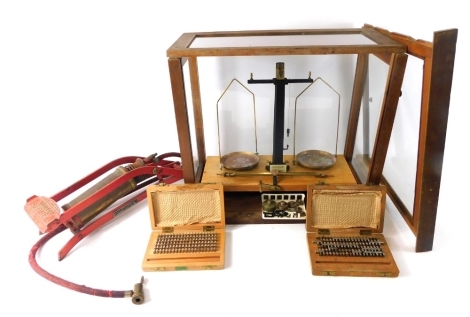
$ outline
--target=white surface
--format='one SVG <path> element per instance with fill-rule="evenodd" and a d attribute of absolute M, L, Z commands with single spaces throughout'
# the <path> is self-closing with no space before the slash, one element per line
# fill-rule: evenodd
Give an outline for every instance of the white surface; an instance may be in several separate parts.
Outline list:
<path fill-rule="evenodd" d="M 469 31 L 464 2 L 451 0 L 444 3 L 398 1 L 386 4 L 370 1 L 305 2 L 239 1 L 226 12 L 210 1 L 183 1 L 177 3 L 136 1 L 3 1 L 0 5 L 0 119 L 2 182 L 2 228 L 0 242 L 2 253 L 0 316 L 44 315 L 53 316 L 128 316 L 139 314 L 170 316 L 363 316 L 368 313 L 386 316 L 468 316 L 468 258 L 467 245 L 469 221 L 468 192 L 468 172 L 462 151 L 467 142 L 469 113 L 467 104 Z M 56 253 L 71 235 L 66 231 L 47 244 L 38 259 L 44 268 L 60 277 L 95 288 L 129 290 L 145 275 L 145 305 L 134 306 L 129 299 L 108 299 L 78 293 L 58 286 L 37 275 L 28 264 L 28 251 L 39 238 L 38 231 L 23 210 L 24 201 L 33 194 L 50 196 L 107 162 L 122 156 L 179 151 L 165 50 L 184 32 L 235 30 L 361 27 L 365 22 L 420 39 L 432 40 L 433 31 L 458 27 L 459 33 L 439 206 L 433 252 L 414 253 L 414 237 L 397 213 L 389 208 L 385 220 L 385 234 L 401 272 L 397 279 L 330 277 L 311 276 L 304 226 L 295 224 L 227 226 L 226 269 L 220 271 L 143 273 L 140 267 L 150 232 L 146 203 L 136 206 L 130 213 L 85 239 L 61 262 L 57 261 Z"/>
<path fill-rule="evenodd" d="M 375 42 L 360 34 L 351 34 L 347 35 L 299 35 L 283 36 L 279 35 L 270 37 L 262 36 L 234 37 L 201 37 L 197 38 L 191 43 L 190 48 L 226 47 L 250 47 L 291 46 L 331 45 L 365 45 L 363 44 L 375 45 Z"/>

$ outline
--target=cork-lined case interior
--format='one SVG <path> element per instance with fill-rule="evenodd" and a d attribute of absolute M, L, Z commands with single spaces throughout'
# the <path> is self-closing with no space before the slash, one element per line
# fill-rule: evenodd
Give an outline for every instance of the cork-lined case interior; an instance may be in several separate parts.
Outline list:
<path fill-rule="evenodd" d="M 386 191 L 384 186 L 349 185 L 341 186 L 320 186 L 309 186 L 309 195 L 307 211 L 307 230 L 310 231 L 321 229 L 347 229 L 362 228 L 371 230 L 373 232 L 382 232 L 383 225 Z"/>
<path fill-rule="evenodd" d="M 152 227 L 156 229 L 164 227 L 189 227 L 194 228 L 194 226 L 211 224 L 217 227 L 224 227 L 224 220 L 223 193 L 222 185 L 214 184 L 193 184 L 189 185 L 181 185 L 153 187 L 148 189 L 149 209 Z"/>
<path fill-rule="evenodd" d="M 189 225 L 199 223 L 203 223 L 220 222 L 221 218 L 220 209 L 221 211 L 220 196 L 218 192 L 212 189 L 206 190 L 191 191 L 151 192 L 151 198 L 155 215 L 155 221 L 154 225 L 158 227 L 167 226 L 174 226 Z"/>

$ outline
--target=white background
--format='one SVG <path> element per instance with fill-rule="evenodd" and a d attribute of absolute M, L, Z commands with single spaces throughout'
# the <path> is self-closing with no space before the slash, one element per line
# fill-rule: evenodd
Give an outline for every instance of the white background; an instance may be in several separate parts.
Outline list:
<path fill-rule="evenodd" d="M 235 316 L 244 315 L 282 316 L 363 316 L 369 314 L 388 316 L 424 316 L 429 315 L 468 316 L 468 237 L 467 172 L 464 152 L 468 141 L 468 73 L 469 29 L 463 1 L 338 1 L 334 2 L 278 1 L 240 1 L 236 2 L 196 1 L 161 2 L 157 1 L 99 1 L 2 1 L 0 5 L 0 74 L 2 201 L 0 316 L 19 316 L 34 314 L 54 316 L 115 315 Z M 126 215 L 84 240 L 60 263 L 55 255 L 71 234 L 67 231 L 48 243 L 38 258 L 42 266 L 53 274 L 76 283 L 103 289 L 128 290 L 145 275 L 146 304 L 135 307 L 128 299 L 110 299 L 81 294 L 48 282 L 33 271 L 28 264 L 28 251 L 39 238 L 38 231 L 23 210 L 26 199 L 32 195 L 50 196 L 107 162 L 122 156 L 179 151 L 168 71 L 166 51 L 183 32 L 272 29 L 329 28 L 361 27 L 364 22 L 431 42 L 434 31 L 452 28 L 459 29 L 442 181 L 433 252 L 414 253 L 414 237 L 396 211 L 390 210 L 386 214 L 384 231 L 401 272 L 397 279 L 330 277 L 311 276 L 304 225 L 248 225 L 227 227 L 226 269 L 219 271 L 143 273 L 140 267 L 150 231 L 146 206 L 143 202 Z"/>

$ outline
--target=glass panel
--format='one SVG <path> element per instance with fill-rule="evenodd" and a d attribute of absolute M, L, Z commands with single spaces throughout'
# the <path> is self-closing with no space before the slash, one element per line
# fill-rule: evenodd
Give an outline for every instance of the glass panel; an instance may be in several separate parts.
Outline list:
<path fill-rule="evenodd" d="M 334 87 L 331 86 L 326 80 L 318 76 L 312 85 L 308 85 L 305 89 L 293 102 L 293 110 L 291 106 L 289 113 L 290 116 L 294 116 L 294 130 L 293 153 L 297 154 L 303 151 L 314 150 L 326 151 L 332 154 L 337 154 L 338 147 L 337 144 L 337 134 L 339 126 L 338 115 L 341 115 L 341 97 Z"/>
<path fill-rule="evenodd" d="M 256 105 L 254 95 L 249 88 L 247 84 L 234 78 L 228 84 L 226 89 L 217 103 L 218 117 L 218 128 L 221 156 L 231 152 L 246 151 L 253 153 L 257 153 L 256 115 L 255 114 Z"/>
<path fill-rule="evenodd" d="M 287 35 L 265 36 L 240 36 L 218 37 L 198 37 L 191 43 L 190 48 L 232 47 L 263 47 L 286 46 L 326 46 L 339 45 L 343 46 L 350 45 L 374 45 L 376 43 L 361 34 L 331 34 L 327 35 Z"/>
<path fill-rule="evenodd" d="M 378 126 L 378 122 L 382 106 L 389 68 L 388 64 L 382 61 L 373 55 L 369 55 L 369 71 L 360 112 L 358 127 L 352 161 L 352 163 L 360 179 L 361 183 L 365 183 L 369 169 L 369 163 L 372 153 Z"/>
<path fill-rule="evenodd" d="M 402 88 L 402 95 L 399 100 L 397 111 L 385 163 L 383 174 L 386 179 L 410 213 L 412 213 L 414 201 L 416 170 L 418 146 L 419 128 L 423 66 L 422 60 L 409 55 Z M 377 126 L 383 101 L 385 86 L 389 67 L 386 63 L 371 55 L 369 59 L 369 76 L 361 108 L 358 130 L 352 163 L 362 183 L 366 181 L 369 168 L 369 161 L 372 153 L 377 131 Z"/>
<path fill-rule="evenodd" d="M 294 118 L 297 117 L 296 146 L 295 151 L 314 149 L 336 153 L 336 131 L 338 119 L 338 96 L 335 91 L 340 95 L 341 109 L 339 127 L 338 154 L 343 152 L 354 76 L 356 55 L 321 55 L 317 56 L 207 57 L 198 58 L 206 151 L 208 156 L 218 156 L 217 101 L 234 78 L 241 82 L 232 84 L 220 102 L 221 155 L 234 151 L 255 152 L 252 106 L 252 96 L 241 84 L 251 91 L 255 97 L 257 145 L 259 155 L 271 155 L 273 151 L 273 134 L 275 85 L 271 84 L 247 84 L 251 72 L 254 79 L 274 79 L 276 62 L 284 62 L 286 79 L 307 79 L 311 71 L 311 79 L 321 78 L 299 97 L 295 116 L 295 98 L 308 87 L 309 83 L 289 83 L 285 89 L 285 122 L 284 147 L 289 149 L 284 151 L 284 155 L 292 155 L 294 150 Z M 328 84 L 335 90 L 329 89 Z"/>
<path fill-rule="evenodd" d="M 423 71 L 423 60 L 409 55 L 402 88 L 402 96 L 400 97 L 385 164 L 383 174 L 389 183 L 411 214 L 413 212 L 418 146 L 421 100 L 422 81 Z"/>

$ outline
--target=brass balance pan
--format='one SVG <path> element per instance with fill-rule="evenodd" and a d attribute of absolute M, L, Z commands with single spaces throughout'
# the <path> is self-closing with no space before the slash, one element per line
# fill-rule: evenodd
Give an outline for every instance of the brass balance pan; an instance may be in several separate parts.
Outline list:
<path fill-rule="evenodd" d="M 249 170 L 257 166 L 259 160 L 258 156 L 250 152 L 232 152 L 225 155 L 221 158 L 221 163 L 226 169 L 235 170 Z"/>
<path fill-rule="evenodd" d="M 297 154 L 297 160 L 300 165 L 307 168 L 316 169 L 327 169 L 334 165 L 336 161 L 336 157 L 332 154 L 328 152 L 319 150 L 307 150 Z"/>

